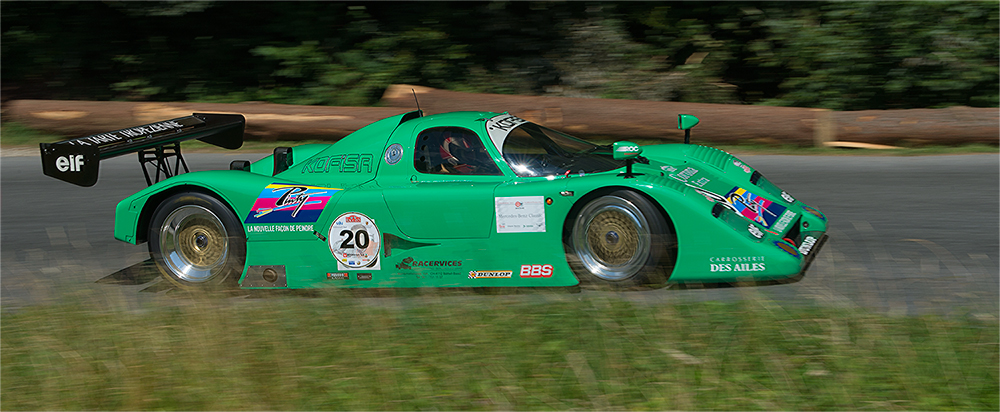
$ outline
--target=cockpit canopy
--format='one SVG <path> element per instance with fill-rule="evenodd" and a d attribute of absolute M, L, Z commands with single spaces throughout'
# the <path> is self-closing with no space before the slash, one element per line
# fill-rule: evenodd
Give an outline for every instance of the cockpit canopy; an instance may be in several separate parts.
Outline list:
<path fill-rule="evenodd" d="M 518 118 L 509 114 L 502 114 L 487 120 L 487 129 L 493 142 L 513 171 L 520 177 L 530 177 L 560 175 L 568 173 L 583 174 L 609 171 L 623 167 L 625 163 L 612 157 L 611 145 L 598 145 Z"/>

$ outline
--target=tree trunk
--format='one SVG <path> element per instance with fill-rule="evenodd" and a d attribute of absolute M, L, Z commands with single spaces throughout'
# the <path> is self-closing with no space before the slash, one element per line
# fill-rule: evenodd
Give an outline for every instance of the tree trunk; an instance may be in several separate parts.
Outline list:
<path fill-rule="evenodd" d="M 582 137 L 604 137 L 616 139 L 654 139 L 669 142 L 683 141 L 683 132 L 676 128 L 676 115 L 683 113 L 695 115 L 702 121 L 692 131 L 692 142 L 787 144 L 807 146 L 835 140 L 883 144 L 927 144 L 950 145 L 966 143 L 997 144 L 1000 137 L 1000 111 L 995 108 L 956 107 L 945 109 L 876 110 L 849 112 L 833 112 L 824 109 L 601 99 L 593 99 L 460 93 L 418 86 L 392 85 L 384 94 L 382 100 L 386 105 L 415 108 L 413 92 L 417 95 L 421 108 L 428 114 L 460 110 L 506 111 L 523 118 Z"/>
<path fill-rule="evenodd" d="M 187 103 L 101 102 L 40 100 L 14 100 L 5 105 L 4 115 L 29 127 L 74 138 L 190 115 L 194 112 L 243 114 L 247 120 L 245 135 L 247 140 L 301 140 L 305 139 L 335 141 L 375 121 L 406 112 L 403 108 L 304 106 L 255 103 L 226 104 Z"/>

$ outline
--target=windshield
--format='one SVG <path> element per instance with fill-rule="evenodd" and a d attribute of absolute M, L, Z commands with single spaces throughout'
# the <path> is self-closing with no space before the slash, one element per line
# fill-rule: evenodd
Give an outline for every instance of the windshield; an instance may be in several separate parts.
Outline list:
<path fill-rule="evenodd" d="M 531 123 L 523 122 L 508 133 L 503 140 L 501 151 L 505 160 L 516 174 L 522 177 L 561 175 L 568 173 L 581 174 L 601 172 L 617 169 L 624 166 L 624 161 L 618 161 L 613 159 L 610 145 L 597 145 L 566 134 Z"/>

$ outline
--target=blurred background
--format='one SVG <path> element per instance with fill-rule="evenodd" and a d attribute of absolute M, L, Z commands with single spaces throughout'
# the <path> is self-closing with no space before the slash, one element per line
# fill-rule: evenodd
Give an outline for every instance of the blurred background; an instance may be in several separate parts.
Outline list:
<path fill-rule="evenodd" d="M 256 101 L 292 104 L 362 106 L 375 104 L 389 85 L 403 83 L 467 92 L 810 107 L 840 110 L 931 108 L 954 106 L 993 107 L 998 106 L 998 2 L 991 2 L 321 2 L 4 2 L 0 6 L 2 29 L 2 100 L 31 99 L 231 102 Z"/>

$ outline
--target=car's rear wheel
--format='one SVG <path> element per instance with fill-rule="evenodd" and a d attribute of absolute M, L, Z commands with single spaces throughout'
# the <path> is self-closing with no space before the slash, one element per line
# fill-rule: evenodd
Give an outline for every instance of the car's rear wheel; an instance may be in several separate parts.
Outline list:
<path fill-rule="evenodd" d="M 215 197 L 195 192 L 184 192 L 170 197 L 159 205 L 153 215 L 148 236 L 150 253 L 164 278 L 171 283 L 184 289 L 217 289 L 234 287 L 244 268 L 246 251 L 246 238 L 240 222 L 229 208 Z"/>
<path fill-rule="evenodd" d="M 671 268 L 673 235 L 667 222 L 657 207 L 640 194 L 627 190 L 619 190 L 592 200 L 583 205 L 577 213 L 568 234 L 567 253 L 571 266 L 582 282 L 619 287 L 642 285 L 657 285 L 665 283 Z"/>

